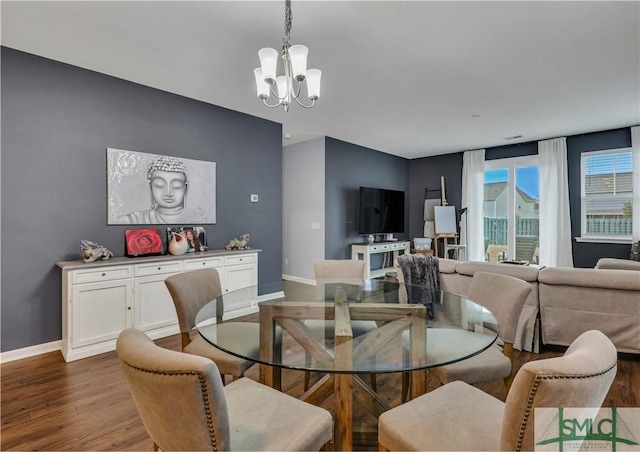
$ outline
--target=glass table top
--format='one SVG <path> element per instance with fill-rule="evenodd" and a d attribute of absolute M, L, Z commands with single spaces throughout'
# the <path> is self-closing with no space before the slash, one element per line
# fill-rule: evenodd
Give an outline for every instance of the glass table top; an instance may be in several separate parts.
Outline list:
<path fill-rule="evenodd" d="M 196 327 L 200 335 L 212 345 L 228 353 L 263 364 L 285 368 L 333 373 L 384 373 L 417 370 L 444 365 L 468 358 L 485 350 L 495 342 L 498 334 L 498 325 L 491 313 L 469 299 L 447 292 L 381 280 L 333 280 L 329 281 L 318 280 L 316 286 L 284 282 L 254 286 L 227 293 L 205 305 L 197 314 Z M 259 305 L 259 313 L 222 322 L 216 320 L 224 308 Z"/>

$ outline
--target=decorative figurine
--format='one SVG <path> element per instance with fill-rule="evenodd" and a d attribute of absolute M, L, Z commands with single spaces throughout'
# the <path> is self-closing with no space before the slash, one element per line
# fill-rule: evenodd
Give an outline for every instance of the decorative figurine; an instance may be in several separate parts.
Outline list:
<path fill-rule="evenodd" d="M 113 257 L 113 253 L 105 247 L 94 242 L 86 240 L 81 240 L 81 249 L 83 257 L 84 257 L 83 262 L 86 263 L 93 262 L 99 259 L 105 261 L 112 257 Z"/>
<path fill-rule="evenodd" d="M 241 234 L 240 238 L 235 238 L 229 241 L 225 248 L 227 250 L 243 250 L 250 249 L 248 245 L 250 238 L 250 234 L 246 233 L 242 235 Z"/>

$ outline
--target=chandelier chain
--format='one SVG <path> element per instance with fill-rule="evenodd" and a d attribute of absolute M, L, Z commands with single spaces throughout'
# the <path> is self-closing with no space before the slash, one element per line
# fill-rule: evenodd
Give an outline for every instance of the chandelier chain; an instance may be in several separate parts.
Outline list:
<path fill-rule="evenodd" d="M 285 36 L 283 40 L 284 44 L 289 44 L 290 38 L 290 34 L 292 26 L 291 0 L 286 0 L 285 3 Z"/>

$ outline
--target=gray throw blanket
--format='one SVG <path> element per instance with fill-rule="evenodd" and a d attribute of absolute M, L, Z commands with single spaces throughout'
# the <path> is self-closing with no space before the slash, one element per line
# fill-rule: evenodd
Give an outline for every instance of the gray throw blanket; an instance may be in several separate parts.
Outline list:
<path fill-rule="evenodd" d="M 409 304 L 424 304 L 427 308 L 429 319 L 433 319 L 434 317 L 432 304 L 440 301 L 440 280 L 438 258 L 434 256 L 421 254 L 404 254 L 398 257 L 398 263 L 403 273 L 406 286 Z"/>

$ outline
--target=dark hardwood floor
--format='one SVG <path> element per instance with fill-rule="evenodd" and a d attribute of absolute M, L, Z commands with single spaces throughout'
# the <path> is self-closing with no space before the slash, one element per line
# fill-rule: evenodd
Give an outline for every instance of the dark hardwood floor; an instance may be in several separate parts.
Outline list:
<path fill-rule="evenodd" d="M 129 393 L 115 351 L 69 363 L 65 363 L 60 352 L 54 352 L 1 365 L 1 450 L 152 450 L 153 445 L 144 428 Z M 617 376 L 603 406 L 640 407 L 640 355 L 620 356 Z M 378 375 L 378 391 L 393 407 L 400 403 L 401 380 L 399 374 Z M 302 394 L 302 372 L 284 370 L 283 375 L 283 390 L 294 397 Z M 540 354 L 514 352 L 518 368 L 528 361 L 562 355 L 562 349 L 545 350 Z M 506 399 L 506 393 L 502 382 L 497 381 L 477 386 L 502 400 Z M 180 350 L 179 335 L 156 340 L 157 344 L 168 349 Z M 376 422 L 367 414 L 356 410 L 355 417 L 357 421 Z M 258 367 L 254 366 L 247 372 L 246 377 L 258 380 Z M 429 391 L 439 385 L 433 377 L 428 379 Z M 322 405 L 331 410 L 331 399 Z M 374 444 L 368 450 L 378 450 Z"/>

